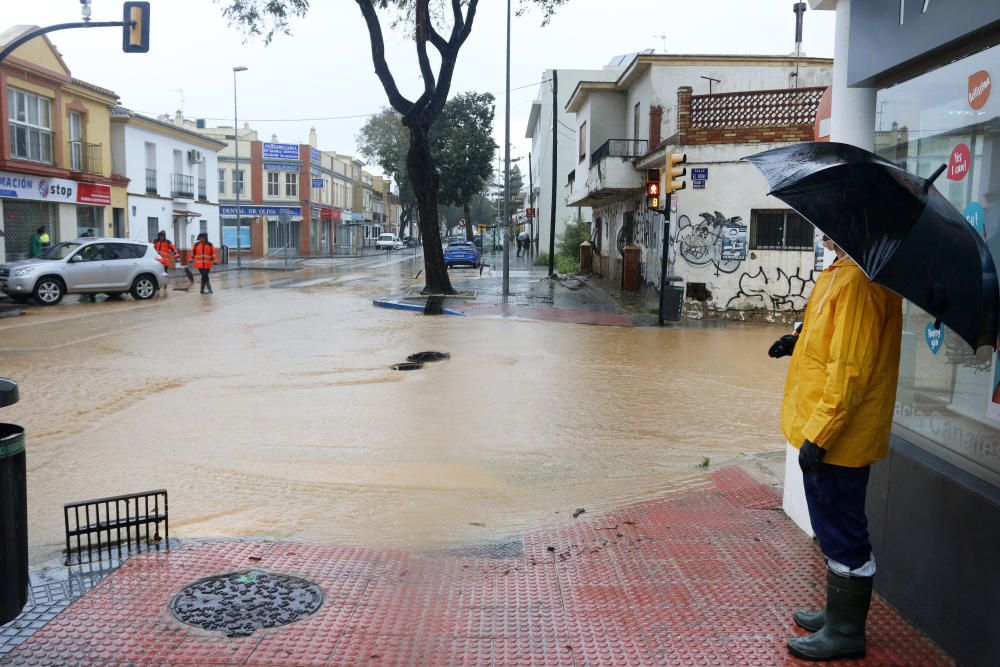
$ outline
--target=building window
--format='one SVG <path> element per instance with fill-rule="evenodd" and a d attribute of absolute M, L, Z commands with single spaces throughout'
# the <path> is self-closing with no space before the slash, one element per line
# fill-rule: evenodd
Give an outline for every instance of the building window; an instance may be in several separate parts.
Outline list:
<path fill-rule="evenodd" d="M 288 197 L 298 197 L 297 186 L 297 173 L 289 172 L 285 174 L 285 195 Z"/>
<path fill-rule="evenodd" d="M 267 192 L 268 196 L 280 196 L 280 174 L 277 172 L 267 172 Z"/>
<path fill-rule="evenodd" d="M 70 112 L 69 117 L 69 133 L 71 170 L 76 171 L 82 171 L 84 166 L 83 154 L 82 131 L 82 118 L 80 113 L 76 112 Z"/>
<path fill-rule="evenodd" d="M 51 103 L 49 99 L 11 88 L 8 91 L 8 106 L 10 141 L 10 157 L 51 163 L 53 159 L 51 120 Z"/>
<path fill-rule="evenodd" d="M 244 170 L 233 170 L 233 186 L 234 194 L 244 194 Z"/>
<path fill-rule="evenodd" d="M 218 169 L 218 191 L 220 195 L 224 194 L 226 191 L 226 187 L 225 169 Z"/>
<path fill-rule="evenodd" d="M 586 155 L 587 137 L 586 139 L 587 123 L 585 122 L 581 124 L 579 131 L 579 160 L 582 161 L 585 159 Z"/>
<path fill-rule="evenodd" d="M 753 210 L 751 213 L 750 248 L 758 250 L 783 250 L 810 251 L 814 249 L 814 243 L 815 231 L 813 225 L 791 210 Z"/>
<path fill-rule="evenodd" d="M 635 141 L 638 141 L 640 137 L 640 113 L 641 103 L 637 102 L 634 106 L 633 131 L 633 137 Z"/>
<path fill-rule="evenodd" d="M 156 240 L 159 230 L 159 226 L 158 217 L 147 217 L 147 230 L 149 242 L 153 242 Z"/>

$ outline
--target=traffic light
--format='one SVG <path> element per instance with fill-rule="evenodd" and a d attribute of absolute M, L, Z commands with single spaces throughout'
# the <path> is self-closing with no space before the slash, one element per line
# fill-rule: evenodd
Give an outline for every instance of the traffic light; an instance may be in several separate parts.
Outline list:
<path fill-rule="evenodd" d="M 149 49 L 149 34 L 150 2 L 125 2 L 123 8 L 123 51 L 127 53 L 146 53 Z"/>
<path fill-rule="evenodd" d="M 666 170 L 666 182 L 664 190 L 668 196 L 678 190 L 686 189 L 686 182 L 682 180 L 675 180 L 687 175 L 686 167 L 679 166 L 687 163 L 687 158 L 686 153 L 667 153 Z"/>
<path fill-rule="evenodd" d="M 647 208 L 651 210 L 656 210 L 660 209 L 661 196 L 660 169 L 646 169 L 646 185 L 645 189 Z"/>

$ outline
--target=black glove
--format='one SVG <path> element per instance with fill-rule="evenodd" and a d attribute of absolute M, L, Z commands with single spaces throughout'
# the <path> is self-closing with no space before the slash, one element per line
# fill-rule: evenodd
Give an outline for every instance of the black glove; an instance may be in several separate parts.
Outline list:
<path fill-rule="evenodd" d="M 768 352 L 769 356 L 773 358 L 778 358 L 792 355 L 796 343 L 799 337 L 794 334 L 785 334 L 772 344 Z"/>
<path fill-rule="evenodd" d="M 827 451 L 808 440 L 805 440 L 799 450 L 798 462 L 803 473 L 810 473 L 814 474 L 818 472 L 823 458 Z"/>

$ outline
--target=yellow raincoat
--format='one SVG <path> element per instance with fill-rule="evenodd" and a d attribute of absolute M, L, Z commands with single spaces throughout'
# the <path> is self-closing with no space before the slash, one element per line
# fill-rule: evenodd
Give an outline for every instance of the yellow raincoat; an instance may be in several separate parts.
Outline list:
<path fill-rule="evenodd" d="M 849 467 L 863 467 L 887 456 L 895 399 L 900 353 L 902 322 L 901 298 L 886 288 L 872 283 L 853 260 L 844 257 L 820 273 L 807 305 L 803 328 L 798 338 L 787 374 L 781 419 L 782 430 L 790 443 L 797 448 L 807 439 L 827 450 L 823 463 Z"/>

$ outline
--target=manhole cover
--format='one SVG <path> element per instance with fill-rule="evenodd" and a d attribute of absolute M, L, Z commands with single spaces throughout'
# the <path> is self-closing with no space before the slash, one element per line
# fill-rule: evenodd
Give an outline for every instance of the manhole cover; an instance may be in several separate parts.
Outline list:
<path fill-rule="evenodd" d="M 401 371 L 409 371 L 421 369 L 423 366 L 423 362 L 402 362 L 400 363 L 394 364 L 391 366 L 392 370 Z"/>
<path fill-rule="evenodd" d="M 260 571 L 247 571 L 206 578 L 192 584 L 173 597 L 170 604 L 171 613 L 182 622 L 205 630 L 222 632 L 229 637 L 250 636 L 258 629 L 280 626 L 296 621 L 316 611 L 323 603 L 323 593 L 317 585 L 300 578 Z"/>

